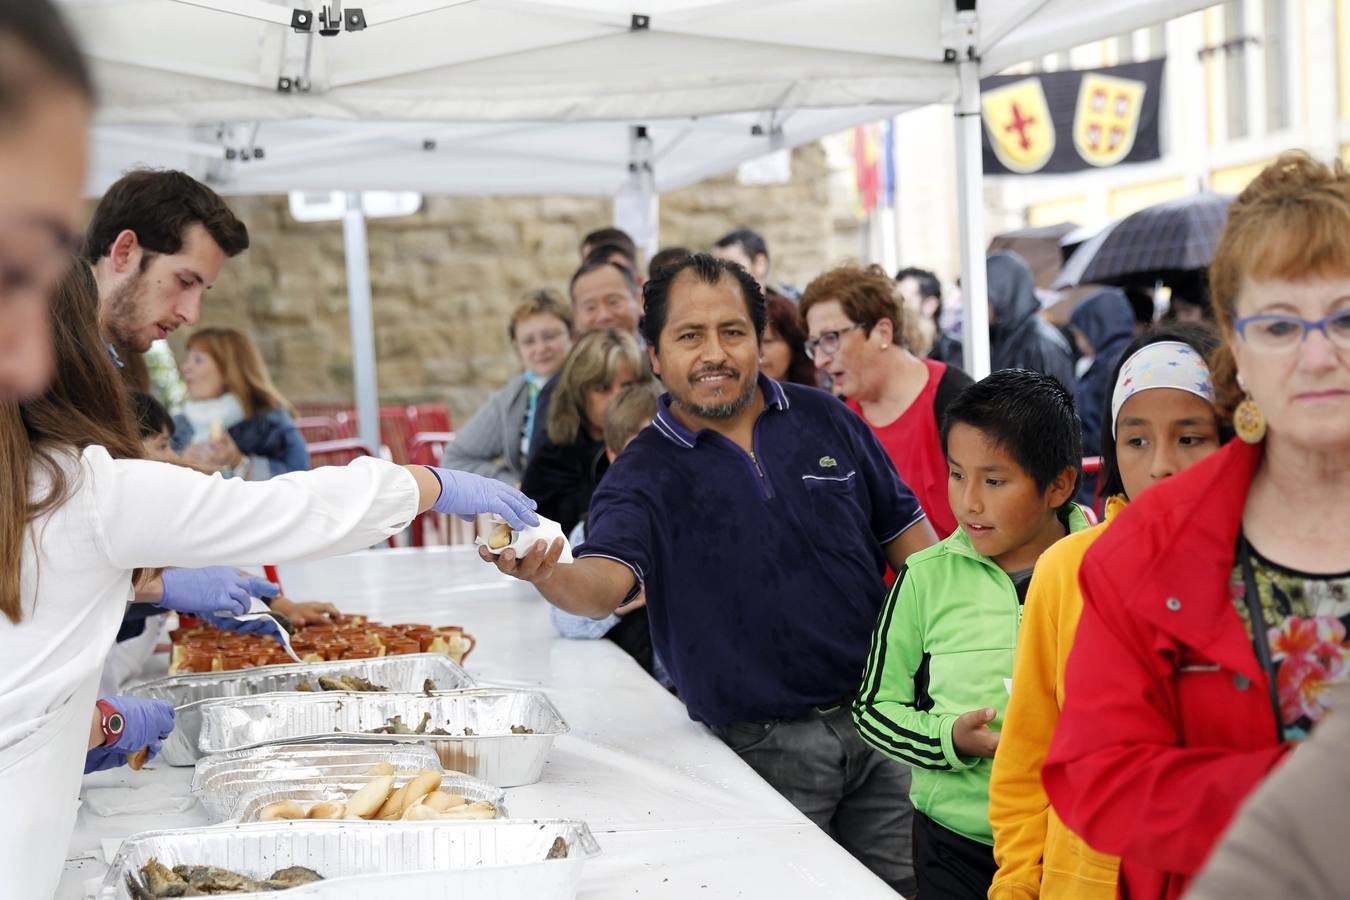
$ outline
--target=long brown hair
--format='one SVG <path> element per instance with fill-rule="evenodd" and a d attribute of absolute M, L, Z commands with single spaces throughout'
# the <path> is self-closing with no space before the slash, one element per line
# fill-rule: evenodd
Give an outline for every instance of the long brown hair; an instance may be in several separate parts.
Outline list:
<path fill-rule="evenodd" d="M 76 489 L 70 466 L 70 455 L 95 444 L 104 447 L 113 458 L 142 458 L 143 451 L 128 396 L 97 328 L 98 287 L 87 264 L 75 262 L 57 289 L 49 309 L 55 354 L 54 376 L 42 396 L 25 402 L 0 401 L 0 470 L 5 481 L 0 504 L 0 611 L 15 625 L 22 619 L 20 576 L 23 542 L 34 520 L 60 507 Z M 50 486 L 41 496 L 30 493 L 35 466 L 44 473 Z"/>
<path fill-rule="evenodd" d="M 645 356 L 631 334 L 612 329 L 589 332 L 580 339 L 569 354 L 560 372 L 558 386 L 548 409 L 547 432 L 552 443 L 562 446 L 578 441 L 586 427 L 586 399 L 589 388 L 611 386 L 621 364 L 626 361 L 637 383 L 651 382 L 652 375 Z"/>
<path fill-rule="evenodd" d="M 219 368 L 227 391 L 234 394 L 240 402 L 246 418 L 273 409 L 281 409 L 294 416 L 294 409 L 274 384 L 256 346 L 246 334 L 233 328 L 209 327 L 194 332 L 187 342 L 187 349 L 198 349 L 210 356 Z"/>

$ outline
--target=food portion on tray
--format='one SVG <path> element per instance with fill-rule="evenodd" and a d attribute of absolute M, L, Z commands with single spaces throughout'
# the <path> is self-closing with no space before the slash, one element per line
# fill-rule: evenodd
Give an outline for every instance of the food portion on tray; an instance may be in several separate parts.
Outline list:
<path fill-rule="evenodd" d="M 347 615 L 334 623 L 299 627 L 290 634 L 291 645 L 306 663 L 379 657 L 418 653 L 441 653 L 460 664 L 476 646 L 476 639 L 458 626 L 434 626 L 415 623 L 383 624 L 359 615 Z M 275 640 L 266 636 L 227 632 L 201 623 L 171 631 L 172 650 L 170 674 L 226 671 L 292 662 Z"/>
<path fill-rule="evenodd" d="M 471 799 L 448 783 L 443 785 L 444 774 L 438 769 L 425 769 L 412 773 L 397 774 L 391 764 L 381 764 L 368 770 L 369 780 L 349 793 L 346 785 L 337 785 L 334 798 L 308 803 L 295 799 L 280 799 L 269 802 L 257 809 L 256 821 L 306 819 L 361 819 L 371 821 L 416 821 L 496 818 L 499 814 L 498 804 L 486 798 Z M 246 812 L 243 819 L 250 821 L 253 817 Z"/>
<path fill-rule="evenodd" d="M 554 739 L 567 731 L 566 722 L 542 692 L 500 688 L 480 688 L 426 695 L 422 693 L 294 693 L 264 697 L 230 698 L 203 703 L 199 750 L 206 754 L 282 742 L 342 742 L 383 741 L 428 743 L 437 753 L 443 768 L 463 772 L 504 788 L 538 781 Z"/>
<path fill-rule="evenodd" d="M 237 817 L 251 799 L 266 791 L 295 791 L 302 788 L 320 789 L 365 778 L 373 767 L 388 765 L 391 771 L 416 771 L 440 766 L 439 758 L 433 749 L 423 744 L 282 744 L 208 756 L 197 761 L 191 789 L 213 822 L 220 822 Z M 473 792 L 463 787 L 462 780 L 455 783 L 460 794 Z"/>
<path fill-rule="evenodd" d="M 277 870 L 264 878 L 252 879 L 231 870 L 215 866 L 179 864 L 169 868 L 152 858 L 139 869 L 139 879 L 130 873 L 126 874 L 126 884 L 133 897 L 139 900 L 281 891 L 323 880 L 317 872 L 302 866 L 293 866 Z"/>
<path fill-rule="evenodd" d="M 331 691 L 388 694 L 402 692 L 426 695 L 439 691 L 460 690 L 473 686 L 475 680 L 447 655 L 436 653 L 421 653 L 309 664 L 288 664 L 219 672 L 177 674 L 128 687 L 125 693 L 163 700 L 175 706 L 175 729 L 164 742 L 163 759 L 171 765 L 190 765 L 200 758 L 198 740 L 202 724 L 202 705 L 215 699 L 270 694 L 323 694 Z"/>

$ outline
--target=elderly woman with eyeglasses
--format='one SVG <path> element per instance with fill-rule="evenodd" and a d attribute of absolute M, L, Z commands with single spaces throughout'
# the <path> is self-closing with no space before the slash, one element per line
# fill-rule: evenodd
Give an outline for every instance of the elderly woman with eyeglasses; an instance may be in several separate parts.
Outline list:
<path fill-rule="evenodd" d="M 948 499 L 949 470 L 939 435 L 946 406 L 973 381 L 958 368 L 925 357 L 928 350 L 916 317 L 902 304 L 897 284 L 879 267 L 840 266 L 817 277 L 807 287 L 800 300 L 800 311 L 809 329 L 806 350 L 818 370 L 826 371 L 850 408 L 866 421 L 886 450 L 902 480 L 911 488 L 940 539 L 949 536 L 957 526 Z"/>
<path fill-rule="evenodd" d="M 1265 169 L 1231 207 L 1210 274 L 1215 313 L 1225 338 L 1212 370 L 1220 409 L 1233 414 L 1238 441 L 1141 495 L 1087 554 L 1079 575 L 1086 606 L 1066 672 L 1065 705 L 1042 775 L 1048 796 L 1062 820 L 1096 850 L 1121 856 L 1120 895 L 1135 898 L 1180 898 L 1244 798 L 1325 715 L 1329 689 L 1350 679 L 1350 515 L 1350 237 L 1350 176 L 1338 162 L 1332 169 L 1300 153 L 1286 153 Z"/>

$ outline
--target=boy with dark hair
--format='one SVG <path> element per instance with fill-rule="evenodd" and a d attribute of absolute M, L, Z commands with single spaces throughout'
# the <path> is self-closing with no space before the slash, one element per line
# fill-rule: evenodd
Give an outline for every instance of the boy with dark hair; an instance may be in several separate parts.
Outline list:
<path fill-rule="evenodd" d="M 948 408 L 941 438 L 950 469 L 949 500 L 960 527 L 946 539 L 909 557 L 882 610 L 862 684 L 852 704 L 854 720 L 864 741 L 912 768 L 911 798 L 915 808 L 915 866 L 920 896 L 956 900 L 985 897 L 996 870 L 988 814 L 988 789 L 1001 714 L 1007 700 L 1022 606 L 1036 559 L 1059 538 L 1090 526 L 1083 512 L 1071 502 L 1080 468 L 1081 430 L 1071 394 L 1055 378 L 1026 370 L 1002 370 L 970 386 Z"/>

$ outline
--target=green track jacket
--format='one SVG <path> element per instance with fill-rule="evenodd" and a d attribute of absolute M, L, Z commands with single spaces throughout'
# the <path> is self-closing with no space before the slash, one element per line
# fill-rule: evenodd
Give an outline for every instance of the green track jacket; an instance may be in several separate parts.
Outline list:
<path fill-rule="evenodd" d="M 960 527 L 945 540 L 909 557 L 881 612 L 861 687 L 852 705 L 853 719 L 863 739 L 886 755 L 912 767 L 911 801 L 916 809 L 950 831 L 992 847 L 993 839 L 988 817 L 988 788 L 993 759 L 959 757 L 952 742 L 952 726 L 958 715 L 989 706 L 999 711 L 989 728 L 999 731 L 1009 695 L 1004 679 L 1011 678 L 1022 608 L 1011 580 L 998 565 L 975 550 Z M 1079 506 L 1071 505 L 1067 514 L 1068 531 L 1077 532 L 1090 526 Z"/>

